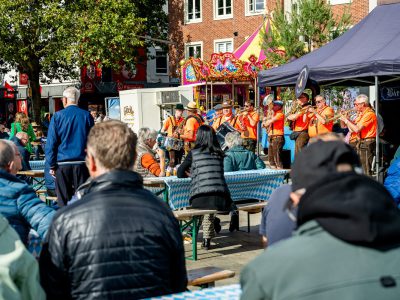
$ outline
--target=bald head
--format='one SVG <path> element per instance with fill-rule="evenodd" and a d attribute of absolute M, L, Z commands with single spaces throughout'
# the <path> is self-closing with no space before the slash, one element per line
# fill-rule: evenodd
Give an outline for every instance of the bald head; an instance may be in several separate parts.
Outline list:
<path fill-rule="evenodd" d="M 29 139 L 28 134 L 25 132 L 21 132 L 23 131 L 19 132 L 16 135 L 16 136 L 21 142 L 24 146 L 28 143 Z"/>

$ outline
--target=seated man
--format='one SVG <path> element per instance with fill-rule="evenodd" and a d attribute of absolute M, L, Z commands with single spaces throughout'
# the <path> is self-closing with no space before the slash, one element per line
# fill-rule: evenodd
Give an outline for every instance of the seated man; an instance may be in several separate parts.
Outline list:
<path fill-rule="evenodd" d="M 358 299 L 362 300 L 377 299 L 399 299 L 400 287 L 398 283 L 400 264 L 400 213 L 390 195 L 381 184 L 365 176 L 350 172 L 338 172 L 349 168 L 342 160 L 349 156 L 342 156 L 335 168 L 311 183 L 310 179 L 293 176 L 293 191 L 290 195 L 293 203 L 299 203 L 297 215 L 292 212 L 291 205 L 287 206 L 286 211 L 294 216 L 297 221 L 297 229 L 292 237 L 270 248 L 245 267 L 241 273 L 242 299 Z M 296 187 L 302 180 L 306 187 L 300 189 Z M 307 165 L 307 161 L 291 169 Z M 314 158 L 303 155 L 309 162 Z M 299 155 L 306 154 L 306 148 Z"/>
<path fill-rule="evenodd" d="M 40 237 L 44 238 L 45 235 L 55 212 L 54 209 L 49 207 L 37 197 L 33 189 L 27 184 L 19 179 L 15 176 L 21 168 L 21 158 L 17 148 L 12 142 L 5 140 L 0 140 L 0 213 L 7 218 L 10 224 L 18 233 L 23 243 L 27 244 L 28 240 L 28 234 L 31 228 L 37 231 Z"/>
<path fill-rule="evenodd" d="M 132 170 L 135 161 L 137 137 L 127 125 L 119 121 L 112 120 L 96 124 L 90 131 L 87 142 L 87 163 L 91 181 L 81 199 L 65 208 L 56 215 L 50 228 L 48 237 L 44 244 L 40 259 L 41 282 L 49 299 L 139 299 L 180 292 L 186 289 L 187 279 L 182 235 L 177 221 L 168 205 L 143 187 L 142 177 Z"/>
<path fill-rule="evenodd" d="M 229 149 L 225 154 L 224 161 L 224 172 L 230 172 L 242 170 L 247 170 L 264 169 L 265 165 L 263 161 L 256 155 L 251 151 L 248 150 L 243 147 L 243 140 L 238 132 L 229 132 L 225 137 L 225 142 Z"/>
<path fill-rule="evenodd" d="M 137 156 L 134 167 L 134 170 L 144 177 L 153 177 L 151 176 L 161 177 L 165 176 L 165 154 L 163 150 L 159 148 L 154 152 L 153 148 L 156 143 L 157 136 L 157 132 L 145 127 L 140 129 L 138 133 Z M 156 158 L 156 154 L 158 154 L 160 161 L 158 162 Z"/>
<path fill-rule="evenodd" d="M 0 299 L 20 299 L 35 300 L 46 299 L 46 296 L 39 283 L 39 271 L 37 262 L 33 256 L 28 251 L 20 240 L 17 233 L 12 228 L 4 217 L 0 215 L 0 257 L 0 276 L 1 280 L 0 287 Z"/>
<path fill-rule="evenodd" d="M 29 164 L 30 155 L 29 151 L 25 148 L 29 140 L 29 135 L 25 132 L 20 131 L 14 136 L 11 139 L 16 146 L 20 155 L 21 155 L 22 169 L 20 170 L 24 171 L 31 170 L 30 163 Z M 32 178 L 29 177 L 24 175 L 17 175 L 18 178 L 26 182 L 27 184 L 31 185 L 32 183 Z"/>

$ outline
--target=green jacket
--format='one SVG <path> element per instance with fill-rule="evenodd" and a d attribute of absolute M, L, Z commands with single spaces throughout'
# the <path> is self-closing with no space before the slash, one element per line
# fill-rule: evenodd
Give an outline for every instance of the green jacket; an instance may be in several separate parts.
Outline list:
<path fill-rule="evenodd" d="M 31 142 L 35 141 L 37 139 L 32 126 L 33 125 L 29 124 L 28 129 L 26 133 L 28 134 L 29 140 L 25 147 L 30 153 L 33 153 L 33 150 Z M 18 123 L 12 123 L 11 126 L 11 130 L 9 138 L 10 139 L 14 136 L 19 132 L 22 131 L 21 123 L 17 122 Z"/>
<path fill-rule="evenodd" d="M 247 170 L 264 169 L 265 165 L 263 161 L 256 155 L 252 152 L 246 149 L 241 146 L 235 146 L 230 149 L 225 153 L 224 164 L 224 172 L 230 172 L 242 170 Z"/>
<path fill-rule="evenodd" d="M 38 264 L 32 255 L 28 252 L 23 244 L 20 240 L 17 233 L 13 230 L 4 217 L 0 216 L 0 296 L 0 300 L 25 299 L 23 300 L 31 299 L 35 300 L 46 299 L 46 296 L 39 283 Z"/>
<path fill-rule="evenodd" d="M 242 295 L 240 299 L 252 300 L 256 299 L 315 300 L 344 300 L 349 299 L 353 300 L 400 299 L 400 247 L 386 251 L 382 251 L 350 244 L 336 238 L 328 233 L 313 220 L 304 224 L 294 233 L 294 237 L 272 246 L 245 267 L 241 274 Z M 385 287 L 381 282 L 385 276 L 389 283 L 395 281 L 395 286 Z"/>

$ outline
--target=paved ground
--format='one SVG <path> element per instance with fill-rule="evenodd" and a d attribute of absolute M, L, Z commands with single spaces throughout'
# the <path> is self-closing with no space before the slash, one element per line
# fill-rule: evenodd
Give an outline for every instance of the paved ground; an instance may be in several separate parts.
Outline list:
<path fill-rule="evenodd" d="M 218 267 L 235 271 L 236 275 L 232 278 L 216 282 L 216 286 L 238 283 L 240 272 L 245 265 L 263 251 L 261 244 L 261 239 L 258 233 L 261 215 L 261 213 L 251 215 L 251 224 L 250 233 L 247 233 L 247 213 L 240 212 L 240 231 L 236 231 L 232 233 L 228 231 L 230 216 L 218 215 L 221 220 L 222 231 L 211 242 L 211 249 L 207 251 L 201 249 L 202 231 L 200 230 L 198 241 L 198 261 L 186 260 L 187 268 L 189 270 L 209 266 Z M 185 244 L 186 256 L 191 256 L 191 244 Z"/>

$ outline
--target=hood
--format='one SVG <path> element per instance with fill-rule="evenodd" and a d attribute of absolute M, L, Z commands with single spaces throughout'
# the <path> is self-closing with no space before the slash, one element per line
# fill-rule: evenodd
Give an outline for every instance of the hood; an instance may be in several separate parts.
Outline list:
<path fill-rule="evenodd" d="M 398 210 L 392 197 L 382 185 L 366 176 L 349 173 L 330 174 L 308 188 L 306 192 L 301 198 L 299 205 L 298 216 L 298 227 L 311 220 L 315 220 L 328 232 L 334 236 L 342 240 L 350 243 L 383 250 L 392 248 L 400 245 L 400 211 Z"/>

